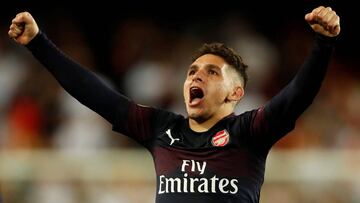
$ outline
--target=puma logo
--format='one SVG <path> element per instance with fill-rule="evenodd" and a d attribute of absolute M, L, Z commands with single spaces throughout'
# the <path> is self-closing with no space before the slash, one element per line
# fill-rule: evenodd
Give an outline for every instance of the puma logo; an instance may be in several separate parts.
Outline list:
<path fill-rule="evenodd" d="M 174 138 L 172 137 L 170 129 L 169 128 L 166 132 L 166 133 L 171 140 L 170 145 L 171 145 L 176 141 L 180 141 L 180 139 L 178 138 Z"/>

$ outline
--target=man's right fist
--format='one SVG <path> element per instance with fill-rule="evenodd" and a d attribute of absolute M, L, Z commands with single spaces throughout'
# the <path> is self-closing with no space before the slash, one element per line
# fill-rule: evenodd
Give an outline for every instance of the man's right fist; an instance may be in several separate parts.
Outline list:
<path fill-rule="evenodd" d="M 21 12 L 16 15 L 14 19 L 13 19 L 8 32 L 9 37 L 13 39 L 18 43 L 24 45 L 26 45 L 38 34 L 39 30 L 38 26 L 34 19 L 29 12 Z"/>

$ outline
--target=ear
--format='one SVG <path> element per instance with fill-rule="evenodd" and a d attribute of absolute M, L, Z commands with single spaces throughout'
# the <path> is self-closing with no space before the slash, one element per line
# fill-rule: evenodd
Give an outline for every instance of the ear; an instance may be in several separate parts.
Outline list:
<path fill-rule="evenodd" d="M 225 99 L 229 101 L 233 101 L 237 102 L 241 100 L 241 99 L 244 95 L 244 88 L 241 86 L 235 86 L 233 90 L 228 96 L 228 97 Z"/>

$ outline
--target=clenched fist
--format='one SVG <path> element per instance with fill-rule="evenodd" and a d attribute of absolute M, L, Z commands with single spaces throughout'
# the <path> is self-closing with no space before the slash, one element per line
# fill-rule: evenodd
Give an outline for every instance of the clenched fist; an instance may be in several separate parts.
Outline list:
<path fill-rule="evenodd" d="M 39 30 L 38 26 L 31 14 L 27 12 L 22 12 L 17 14 L 15 18 L 13 19 L 8 32 L 9 37 L 14 39 L 17 43 L 24 45 L 26 45 L 38 34 Z"/>
<path fill-rule="evenodd" d="M 305 19 L 310 25 L 314 31 L 321 34 L 329 37 L 333 37 L 337 36 L 340 32 L 340 19 L 336 12 L 331 9 L 333 8 L 328 7 L 320 6 L 316 8 L 311 12 L 305 15 Z"/>

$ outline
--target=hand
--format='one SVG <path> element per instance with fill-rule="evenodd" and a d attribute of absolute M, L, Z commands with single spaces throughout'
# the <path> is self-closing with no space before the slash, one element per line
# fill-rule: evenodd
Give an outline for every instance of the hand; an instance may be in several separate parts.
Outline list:
<path fill-rule="evenodd" d="M 38 26 L 31 14 L 27 12 L 21 12 L 16 15 L 16 16 L 12 21 L 12 23 L 8 32 L 9 37 L 13 39 L 18 43 L 24 45 L 26 45 L 38 34 L 39 30 Z"/>
<path fill-rule="evenodd" d="M 336 12 L 334 11 L 329 7 L 318 6 L 320 7 L 315 8 L 312 12 L 305 15 L 305 19 L 310 25 L 314 31 L 321 34 L 329 37 L 333 37 L 337 36 L 340 32 L 340 19 Z"/>

